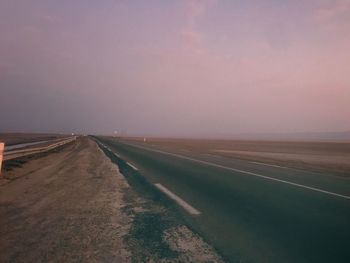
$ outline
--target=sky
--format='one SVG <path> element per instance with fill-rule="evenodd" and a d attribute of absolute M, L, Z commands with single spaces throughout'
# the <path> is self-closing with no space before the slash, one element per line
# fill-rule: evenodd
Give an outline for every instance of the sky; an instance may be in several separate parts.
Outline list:
<path fill-rule="evenodd" d="M 177 136 L 219 136 L 249 133 L 276 133 L 347 131 L 350 127 L 350 0 L 307 0 L 303 1 L 257 0 L 98 0 L 0 0 L 0 132 L 32 132 L 121 133 L 130 135 Z"/>

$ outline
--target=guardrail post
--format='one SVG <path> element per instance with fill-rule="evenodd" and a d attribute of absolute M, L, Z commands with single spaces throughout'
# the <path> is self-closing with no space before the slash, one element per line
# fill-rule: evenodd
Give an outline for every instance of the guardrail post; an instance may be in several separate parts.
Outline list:
<path fill-rule="evenodd" d="M 0 143 L 0 176 L 1 174 L 1 170 L 2 166 L 3 156 L 5 144 L 1 142 Z"/>

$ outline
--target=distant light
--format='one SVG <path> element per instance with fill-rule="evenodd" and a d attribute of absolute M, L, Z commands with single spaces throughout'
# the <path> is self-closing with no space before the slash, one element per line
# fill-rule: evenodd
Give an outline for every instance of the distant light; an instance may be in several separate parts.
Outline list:
<path fill-rule="evenodd" d="M 143 141 L 146 142 L 146 138 L 144 137 Z"/>

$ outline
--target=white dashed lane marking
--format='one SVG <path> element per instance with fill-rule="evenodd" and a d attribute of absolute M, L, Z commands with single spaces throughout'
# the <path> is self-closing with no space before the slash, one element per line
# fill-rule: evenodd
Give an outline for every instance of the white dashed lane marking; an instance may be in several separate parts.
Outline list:
<path fill-rule="evenodd" d="M 155 186 L 164 193 L 170 198 L 174 200 L 176 202 L 189 213 L 193 215 L 198 215 L 202 214 L 200 212 L 178 196 L 162 185 L 158 183 L 156 183 Z"/>

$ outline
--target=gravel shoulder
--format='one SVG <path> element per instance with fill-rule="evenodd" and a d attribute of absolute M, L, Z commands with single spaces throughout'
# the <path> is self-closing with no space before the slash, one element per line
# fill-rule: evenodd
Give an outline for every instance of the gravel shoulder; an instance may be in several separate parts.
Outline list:
<path fill-rule="evenodd" d="M 118 166 L 112 163 L 93 140 L 83 137 L 72 143 L 63 147 L 57 151 L 23 162 L 20 166 L 3 172 L 0 182 L 0 262 L 195 262 L 221 262 L 220 258 L 210 246 L 184 225 L 176 224 L 163 225 L 156 238 L 162 239 L 157 243 L 154 239 L 147 239 L 146 235 L 160 229 L 154 223 L 163 222 L 166 209 L 156 204 L 150 204 L 134 191 L 119 171 Z M 160 253 L 152 253 L 154 249 Z"/>

